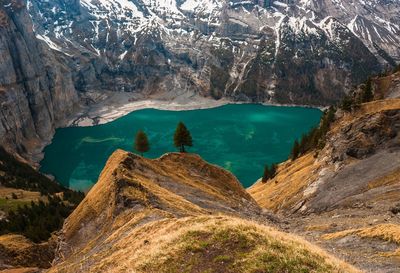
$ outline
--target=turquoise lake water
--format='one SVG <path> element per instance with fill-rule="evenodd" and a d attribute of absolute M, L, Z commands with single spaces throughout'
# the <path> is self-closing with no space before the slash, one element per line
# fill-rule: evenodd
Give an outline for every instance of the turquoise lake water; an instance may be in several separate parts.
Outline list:
<path fill-rule="evenodd" d="M 45 157 L 41 164 L 41 171 L 53 175 L 65 186 L 78 190 L 87 190 L 95 183 L 107 159 L 115 149 L 120 148 L 125 150 L 132 151 L 134 137 L 138 129 L 144 130 L 149 137 L 151 149 L 145 156 L 151 158 L 156 158 L 167 152 L 177 151 L 173 144 L 173 134 L 178 122 L 183 121 L 191 132 L 194 146 L 188 149 L 189 152 L 198 153 L 206 160 L 222 167 L 234 173 L 245 187 L 251 186 L 256 180 L 262 176 L 264 165 L 286 160 L 290 152 L 293 142 L 312 127 L 317 125 L 322 113 L 317 109 L 297 107 L 282 107 L 266 106 L 255 104 L 233 104 L 210 109 L 183 111 L 168 111 L 149 109 L 135 111 L 110 123 L 91 127 L 73 127 L 58 129 L 51 144 L 45 148 Z"/>

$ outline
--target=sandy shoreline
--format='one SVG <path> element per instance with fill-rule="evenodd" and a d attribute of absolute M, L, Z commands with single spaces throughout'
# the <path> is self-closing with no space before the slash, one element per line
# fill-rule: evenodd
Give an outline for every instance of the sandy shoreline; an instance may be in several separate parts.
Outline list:
<path fill-rule="evenodd" d="M 194 96 L 187 98 L 169 100 L 155 99 L 150 99 L 129 101 L 133 99 L 127 94 L 120 94 L 116 93 L 96 103 L 96 104 L 86 108 L 79 112 L 68 122 L 68 126 L 91 126 L 108 123 L 134 111 L 145 109 L 152 109 L 176 111 L 192 110 L 213 108 L 229 104 L 244 104 L 248 102 L 237 102 L 226 99 L 215 100 L 208 98 L 198 96 Z M 304 107 L 323 109 L 323 107 L 317 107 L 297 105 L 289 105 L 266 103 L 259 103 L 268 106 Z"/>
<path fill-rule="evenodd" d="M 189 102 L 170 101 L 160 100 L 146 100 L 130 102 L 119 105 L 97 105 L 84 114 L 74 119 L 70 122 L 70 126 L 91 126 L 108 123 L 134 111 L 145 109 L 151 109 L 178 111 L 202 109 L 214 108 L 217 107 L 232 103 L 231 101 L 225 100 L 218 100 L 202 99 Z"/>

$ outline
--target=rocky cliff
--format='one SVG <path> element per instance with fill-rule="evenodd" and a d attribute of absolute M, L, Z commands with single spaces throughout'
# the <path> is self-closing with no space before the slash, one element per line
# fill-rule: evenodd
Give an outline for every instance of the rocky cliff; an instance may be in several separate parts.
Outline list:
<path fill-rule="evenodd" d="M 386 65 L 394 65 L 400 56 L 397 44 L 399 40 L 399 22 L 395 14 L 400 8 L 398 2 L 360 1 L 345 1 L 344 5 L 336 1 L 220 1 L 196 0 L 163 2 L 159 1 L 62 1 L 46 2 L 32 0 L 27 7 L 34 21 L 37 37 L 47 42 L 54 51 L 68 59 L 68 65 L 73 68 L 76 88 L 83 91 L 118 91 L 131 92 L 135 99 L 149 97 L 173 98 L 179 96 L 201 95 L 217 99 L 224 97 L 241 101 L 290 103 L 322 105 L 336 101 L 353 85 L 363 81 L 373 72 L 378 72 Z"/>
<path fill-rule="evenodd" d="M 262 207 L 268 208 L 288 218 L 287 229 L 303 234 L 327 248 L 334 249 L 349 261 L 367 271 L 378 272 L 399 272 L 398 254 L 400 227 L 399 209 L 400 197 L 400 106 L 399 90 L 400 72 L 390 75 L 372 79 L 372 85 L 375 96 L 375 101 L 362 104 L 350 113 L 344 112 L 340 110 L 336 112 L 336 120 L 327 135 L 325 147 L 321 150 L 314 150 L 293 161 L 287 161 L 279 166 L 277 176 L 265 183 L 258 182 L 248 190 L 249 192 Z"/>
<path fill-rule="evenodd" d="M 50 141 L 56 127 L 62 125 L 66 117 L 74 111 L 74 105 L 78 99 L 69 69 L 58 58 L 46 44 L 37 39 L 33 30 L 31 18 L 27 12 L 24 1 L 16 0 L 6 0 L 0 2 L 0 99 L 1 106 L 0 113 L 0 144 L 15 152 L 23 155 L 30 161 L 38 160 L 37 154 L 42 148 L 44 143 Z"/>
<path fill-rule="evenodd" d="M 158 159 L 150 160 L 119 150 L 110 157 L 98 181 L 80 205 L 67 219 L 60 234 L 56 261 L 49 272 L 125 272 L 131 270 L 138 272 L 286 272 L 312 271 L 317 272 L 357 272 L 357 270 L 335 259 L 300 239 L 278 231 L 266 225 L 271 225 L 268 214 L 262 213 L 256 203 L 229 172 L 205 162 L 197 155 L 172 153 L 165 155 Z"/>

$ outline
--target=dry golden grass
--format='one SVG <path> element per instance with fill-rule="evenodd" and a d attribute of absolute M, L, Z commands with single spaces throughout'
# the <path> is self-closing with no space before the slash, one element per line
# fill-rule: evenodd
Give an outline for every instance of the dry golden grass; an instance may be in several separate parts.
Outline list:
<path fill-rule="evenodd" d="M 84 248 L 83 252 L 95 245 L 100 240 L 106 240 L 111 238 L 121 230 L 128 232 L 130 228 L 151 221 L 160 219 L 207 214 L 214 210 L 219 211 L 223 208 L 236 208 L 245 202 L 246 208 L 258 210 L 257 204 L 243 188 L 234 176 L 225 170 L 205 162 L 199 156 L 190 154 L 168 154 L 158 159 L 146 159 L 118 149 L 109 159 L 97 182 L 74 212 L 68 217 L 64 225 L 63 230 L 66 239 L 72 247 L 69 254 Z M 198 200 L 204 200 L 197 204 Z"/>
<path fill-rule="evenodd" d="M 39 192 L 35 192 L 27 191 L 21 189 L 17 189 L 4 187 L 0 187 L 0 198 L 6 198 L 6 197 L 11 199 L 13 193 L 17 195 L 18 199 L 21 199 L 27 201 L 37 201 L 42 198 Z"/>
<path fill-rule="evenodd" d="M 315 160 L 312 152 L 293 161 L 288 161 L 280 164 L 277 175 L 275 178 L 265 183 L 259 181 L 247 190 L 261 207 L 267 208 L 275 211 L 287 209 L 300 202 L 304 197 L 302 192 L 309 184 L 317 179 L 317 171 L 322 168 L 322 164 Z M 334 123 L 329 133 L 331 135 L 338 133 L 345 126 L 355 122 L 359 119 L 367 115 L 389 110 L 400 109 L 400 99 L 384 99 L 362 104 L 360 108 L 354 113 L 348 113 Z M 392 173 L 369 183 L 369 189 L 382 186 L 398 183 L 400 174 L 400 169 Z"/>
<path fill-rule="evenodd" d="M 316 163 L 313 153 L 309 153 L 293 161 L 289 160 L 279 165 L 278 171 L 276 177 L 264 183 L 259 181 L 249 188 L 248 191 L 261 207 L 267 208 L 275 211 L 287 208 L 300 201 L 303 197 L 302 192 L 309 184 L 309 183 L 317 178 L 317 171 L 320 167 L 320 163 Z"/>
<path fill-rule="evenodd" d="M 4 235 L 0 236 L 0 244 L 8 249 L 18 251 L 24 250 L 23 249 L 31 247 L 34 244 L 29 240 L 22 235 L 10 234 L 6 234 L 8 235 Z"/>
<path fill-rule="evenodd" d="M 307 231 L 325 231 L 331 228 L 331 224 L 318 224 L 316 225 L 308 225 L 306 228 Z"/>
<path fill-rule="evenodd" d="M 320 249 L 299 238 L 253 222 L 219 213 L 221 208 L 236 208 L 242 204 L 246 204 L 246 212 L 251 211 L 253 205 L 259 211 L 254 201 L 231 174 L 215 166 L 207 164 L 195 155 L 170 154 L 154 160 L 145 159 L 122 151 L 117 151 L 110 158 L 98 182 L 88 194 L 83 202 L 67 220 L 64 229 L 69 250 L 64 251 L 65 260 L 52 268 L 49 272 L 146 272 L 233 272 L 272 272 L 358 272 L 356 269 L 328 255 Z M 208 197 L 198 204 L 196 202 L 204 196 Z M 236 255 L 234 261 L 230 258 L 232 254 Z M 198 235 L 207 234 L 207 239 Z M 197 267 L 200 271 L 189 271 Z M 232 209 L 226 213 L 234 214 Z M 297 172 L 302 168 L 297 166 Z"/>
<path fill-rule="evenodd" d="M 398 249 L 397 249 L 394 251 L 390 252 L 386 252 L 380 253 L 380 256 L 387 257 L 400 257 L 400 248 Z"/>
<path fill-rule="evenodd" d="M 37 202 L 37 201 L 41 200 L 45 202 L 47 201 L 47 197 L 41 196 L 39 192 L 35 192 L 27 191 L 20 189 L 8 188 L 4 187 L 0 187 L 0 210 L 7 212 L 11 210 L 15 210 L 20 206 L 26 205 L 30 205 L 31 201 Z M 17 197 L 17 199 L 12 198 L 14 193 Z"/>
<path fill-rule="evenodd" d="M 196 268 L 203 272 L 225 272 L 229 267 L 229 272 L 325 272 L 342 272 L 350 273 L 359 271 L 353 267 L 336 259 L 317 247 L 296 236 L 280 232 L 275 229 L 237 218 L 220 215 L 206 216 L 187 217 L 179 219 L 166 219 L 133 228 L 129 222 L 130 228 L 117 231 L 108 241 L 96 246 L 96 254 L 89 250 L 84 253 L 80 252 L 50 270 L 50 272 L 123 272 L 130 271 L 147 273 L 156 272 L 190 272 Z"/>
<path fill-rule="evenodd" d="M 338 132 L 345 126 L 355 122 L 359 119 L 367 115 L 373 114 L 390 110 L 396 110 L 400 109 L 400 99 L 386 99 L 378 100 L 362 104 L 358 110 L 354 112 L 350 113 L 346 113 L 342 118 L 334 122 L 330 131 L 331 134 L 334 134 Z"/>
<path fill-rule="evenodd" d="M 400 244 L 400 225 L 392 224 L 381 224 L 371 227 L 362 228 L 356 229 L 351 229 L 333 233 L 323 235 L 322 238 L 326 240 L 338 239 L 350 235 L 356 235 L 362 238 L 373 238 L 380 239 L 386 241 L 395 243 Z"/>
<path fill-rule="evenodd" d="M 54 258 L 54 249 L 55 245 L 49 242 L 45 242 L 38 244 L 33 243 L 33 242 L 21 235 L 10 234 L 0 236 L 0 259 L 2 263 L 22 268 L 27 267 L 35 267 L 46 268 L 50 267 L 51 262 Z"/>
<path fill-rule="evenodd" d="M 1 271 L 1 273 L 35 273 L 39 272 L 39 268 L 32 267 L 28 267 L 26 268 L 22 268 L 6 269 Z"/>

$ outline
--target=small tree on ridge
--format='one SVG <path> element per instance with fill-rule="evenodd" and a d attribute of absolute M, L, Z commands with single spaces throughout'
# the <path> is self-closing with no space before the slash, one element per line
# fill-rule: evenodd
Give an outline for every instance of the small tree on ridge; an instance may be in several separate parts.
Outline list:
<path fill-rule="evenodd" d="M 139 130 L 136 135 L 134 145 L 134 149 L 138 152 L 143 156 L 143 152 L 144 153 L 150 150 L 150 147 L 147 135 L 141 130 Z"/>
<path fill-rule="evenodd" d="M 185 151 L 185 146 L 189 146 L 189 147 L 193 146 L 192 139 L 191 135 L 189 131 L 183 123 L 184 122 L 179 122 L 176 129 L 174 136 L 174 145 L 179 148 L 181 153 L 184 153 Z"/>

